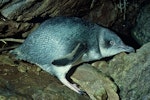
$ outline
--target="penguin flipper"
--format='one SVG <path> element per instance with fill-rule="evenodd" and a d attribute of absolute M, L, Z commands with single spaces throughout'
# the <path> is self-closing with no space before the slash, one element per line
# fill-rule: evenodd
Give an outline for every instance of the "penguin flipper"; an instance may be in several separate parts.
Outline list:
<path fill-rule="evenodd" d="M 64 66 L 76 61 L 86 50 L 87 48 L 86 44 L 82 43 L 78 43 L 77 45 L 73 50 L 73 51 L 64 57 L 59 59 L 54 60 L 52 63 L 53 65 L 60 66 Z"/>

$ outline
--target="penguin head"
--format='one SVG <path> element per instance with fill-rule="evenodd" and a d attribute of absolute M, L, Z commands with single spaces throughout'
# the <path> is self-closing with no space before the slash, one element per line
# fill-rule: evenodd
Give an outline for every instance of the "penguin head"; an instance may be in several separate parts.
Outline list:
<path fill-rule="evenodd" d="M 122 40 L 121 40 L 119 36 L 118 36 L 113 32 L 111 30 L 107 29 L 104 28 L 99 34 L 98 38 L 99 37 L 98 41 L 99 39 L 99 47 L 102 57 L 106 57 L 111 56 L 117 54 L 121 52 L 134 52 L 134 49 L 131 47 L 124 44 Z"/>

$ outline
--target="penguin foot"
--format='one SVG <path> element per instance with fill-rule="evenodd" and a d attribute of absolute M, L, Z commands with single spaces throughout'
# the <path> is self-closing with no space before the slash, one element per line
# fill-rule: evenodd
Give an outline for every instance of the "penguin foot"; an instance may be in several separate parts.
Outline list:
<path fill-rule="evenodd" d="M 88 94 L 84 91 L 81 90 L 79 91 L 81 95 L 86 96 L 88 96 Z"/>
<path fill-rule="evenodd" d="M 84 95 L 88 95 L 86 92 L 78 88 L 78 86 L 80 86 L 76 84 L 72 84 L 74 88 L 75 86 L 76 90 L 77 88 L 79 92 L 79 94 L 86 96 Z"/>
<path fill-rule="evenodd" d="M 86 93 L 85 92 L 81 90 L 77 87 L 77 84 L 74 84 L 70 83 L 65 77 L 61 78 L 63 77 L 59 78 L 60 81 L 69 88 L 78 93 L 82 95 Z"/>

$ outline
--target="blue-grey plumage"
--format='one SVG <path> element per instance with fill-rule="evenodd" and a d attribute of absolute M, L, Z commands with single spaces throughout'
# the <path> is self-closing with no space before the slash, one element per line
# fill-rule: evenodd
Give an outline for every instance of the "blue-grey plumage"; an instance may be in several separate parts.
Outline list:
<path fill-rule="evenodd" d="M 76 62 L 79 58 L 81 58 L 81 62 L 85 62 L 89 61 L 98 60 L 105 57 L 114 55 L 123 51 L 128 52 L 134 51 L 133 47 L 126 46 L 116 34 L 108 29 L 100 26 L 96 24 L 85 21 L 79 18 L 73 17 L 56 17 L 45 21 L 33 32 L 31 33 L 21 46 L 11 51 L 11 53 L 16 54 L 16 58 L 27 61 L 31 63 L 33 63 L 39 66 L 44 70 L 52 74 L 53 75 L 57 76 L 60 81 L 67 86 L 78 93 L 82 93 L 79 88 L 75 87 L 77 86 L 72 84 L 66 79 L 66 73 L 71 69 L 72 65 L 72 63 Z"/>

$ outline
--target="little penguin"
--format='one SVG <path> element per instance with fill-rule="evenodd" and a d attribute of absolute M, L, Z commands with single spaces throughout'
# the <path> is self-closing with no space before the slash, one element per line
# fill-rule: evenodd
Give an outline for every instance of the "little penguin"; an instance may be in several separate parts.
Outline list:
<path fill-rule="evenodd" d="M 23 60 L 37 65 L 50 74 L 55 76 L 65 85 L 76 92 L 82 95 L 83 91 L 78 88 L 77 85 L 67 80 L 66 75 L 71 68 L 73 67 L 76 62 L 80 59 L 80 61 L 78 64 L 91 61 L 99 60 L 102 58 L 111 56 L 121 52 L 131 52 L 135 50 L 132 47 L 125 45 L 121 39 L 112 31 L 95 23 L 92 23 L 76 17 L 55 17 L 49 19 L 45 21 L 34 31 L 30 34 L 24 42 L 23 44 L 13 50 L 9 51 L 16 56 L 16 59 Z"/>

